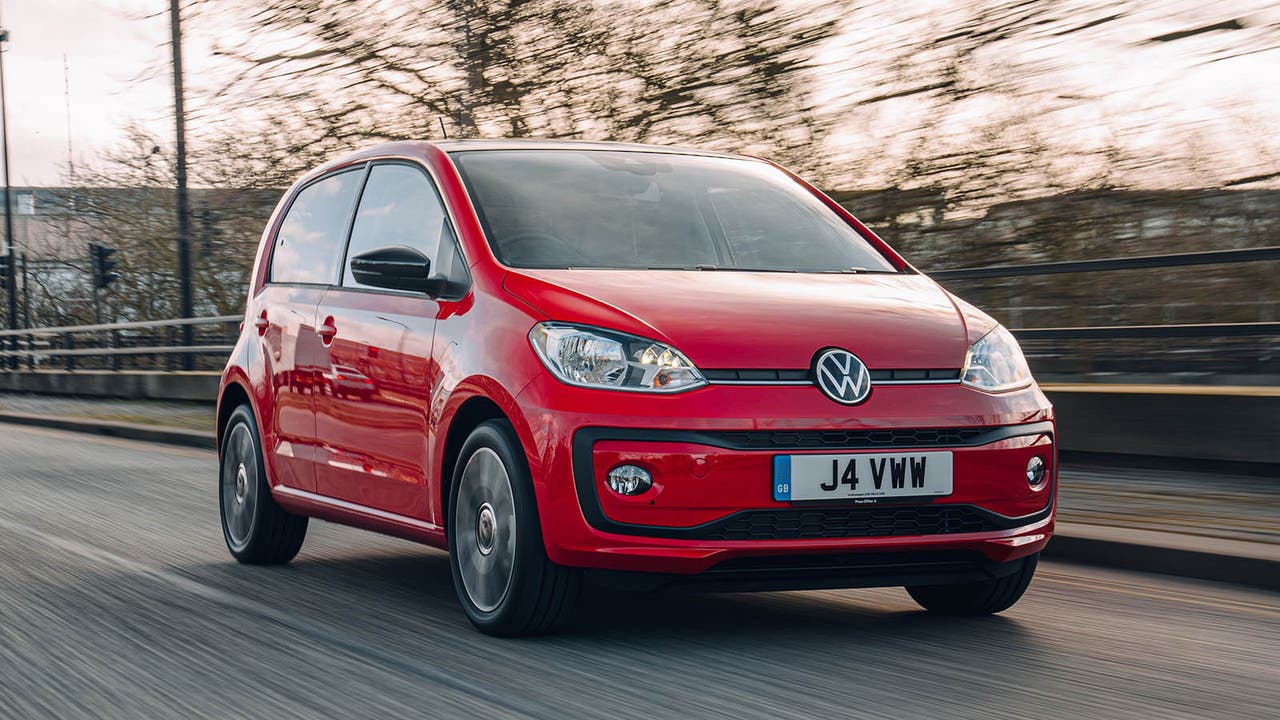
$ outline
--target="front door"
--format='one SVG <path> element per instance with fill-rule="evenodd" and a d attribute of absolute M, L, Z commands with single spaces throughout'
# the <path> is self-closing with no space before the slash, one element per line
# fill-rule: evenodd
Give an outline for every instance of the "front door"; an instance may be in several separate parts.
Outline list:
<path fill-rule="evenodd" d="M 407 297 L 334 288 L 326 293 L 320 305 L 321 333 L 332 332 L 332 339 L 321 348 L 323 382 L 316 398 L 317 438 L 319 442 L 318 488 L 323 495 L 396 514 L 425 519 L 428 512 L 425 470 L 428 466 L 429 361 L 435 322 L 435 303 L 424 297 Z"/>
<path fill-rule="evenodd" d="M 443 237 L 451 238 L 445 211 L 429 175 L 416 166 L 405 163 L 385 163 L 372 165 L 352 228 L 340 287 L 328 289 L 318 308 L 325 383 L 316 403 L 317 435 L 323 460 L 317 465 L 319 494 L 386 512 L 424 520 L 431 516 L 428 483 L 432 345 L 439 303 L 423 294 L 364 287 L 355 281 L 350 270 L 350 259 L 371 250 L 393 246 L 413 247 L 435 263 Z"/>

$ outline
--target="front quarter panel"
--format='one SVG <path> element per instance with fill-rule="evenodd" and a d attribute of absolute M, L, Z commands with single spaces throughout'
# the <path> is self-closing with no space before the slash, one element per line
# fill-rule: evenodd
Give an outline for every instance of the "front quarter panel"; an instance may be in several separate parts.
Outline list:
<path fill-rule="evenodd" d="M 542 319 L 525 306 L 500 294 L 496 296 L 479 289 L 467 297 L 465 310 L 439 318 L 433 353 L 438 376 L 431 402 L 434 433 L 431 477 L 440 480 L 440 492 L 433 493 L 433 522 L 443 525 L 444 486 L 448 483 L 448 470 L 444 466 L 448 434 L 460 408 L 469 400 L 479 397 L 492 401 L 513 424 L 531 462 L 536 456 L 532 451 L 535 446 L 525 415 L 515 401 L 515 397 L 542 369 L 527 339 L 527 334 L 535 322 Z"/>
<path fill-rule="evenodd" d="M 482 397 L 497 405 L 512 423 L 531 463 L 535 457 L 535 446 L 528 422 L 513 398 L 543 370 L 526 337 L 534 323 L 546 319 L 543 314 L 506 292 L 502 282 L 507 271 L 494 259 L 475 212 L 455 167 L 446 154 L 431 146 L 424 156 L 436 174 L 442 195 L 455 222 L 458 239 L 470 269 L 472 288 L 459 302 L 442 302 L 432 351 L 433 393 L 431 399 L 431 477 L 437 484 L 431 498 L 432 522 L 445 526 L 444 510 L 448 471 L 444 466 L 448 436 L 459 409 L 473 398 Z"/>

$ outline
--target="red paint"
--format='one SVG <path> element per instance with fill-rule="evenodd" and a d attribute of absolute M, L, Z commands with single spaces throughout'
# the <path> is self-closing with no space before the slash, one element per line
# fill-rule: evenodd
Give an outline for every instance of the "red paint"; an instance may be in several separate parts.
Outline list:
<path fill-rule="evenodd" d="M 508 291 L 535 307 L 554 312 L 555 319 L 616 329 L 671 343 L 700 368 L 807 368 L 821 347 L 836 346 L 849 350 L 874 369 L 959 367 L 969 343 L 955 305 L 938 285 L 924 275 L 831 275 L 776 273 L 584 270 L 511 270 L 503 283 Z"/>
<path fill-rule="evenodd" d="M 812 275 L 721 272 L 508 269 L 496 261 L 453 163 L 443 149 L 426 143 L 396 143 L 373 148 L 315 170 L 288 192 L 263 233 L 241 336 L 222 380 L 246 390 L 262 431 L 265 460 L 275 496 L 285 508 L 442 547 L 446 439 L 459 407 L 478 397 L 495 404 L 512 423 L 528 458 L 548 554 L 556 562 L 575 566 L 682 573 L 698 572 L 733 556 L 935 548 L 976 550 L 995 560 L 1009 560 L 1041 550 L 1053 529 L 1053 515 L 1018 529 L 981 534 L 850 539 L 709 542 L 604 533 L 588 524 L 575 486 L 570 447 L 575 433 L 582 427 L 694 430 L 781 430 L 972 427 L 1053 421 L 1051 406 L 1036 386 L 997 396 L 956 384 L 876 386 L 867 402 L 852 408 L 833 403 L 812 386 L 769 387 L 713 385 L 669 396 L 570 387 L 554 379 L 538 360 L 526 336 L 534 323 L 549 319 L 602 326 L 671 343 L 700 368 L 807 368 L 818 349 L 834 346 L 851 350 L 874 369 L 959 368 L 968 345 L 993 327 L 994 321 L 922 275 Z M 270 247 L 291 197 L 302 184 L 329 171 L 379 158 L 405 158 L 428 168 L 450 213 L 472 280 L 459 301 L 322 286 L 282 286 L 267 283 Z M 694 443 L 606 440 L 594 446 L 595 484 L 605 516 L 615 521 L 673 528 L 703 523 L 740 510 L 787 506 L 771 499 L 770 451 L 733 451 Z M 1050 435 L 1031 436 L 954 451 L 954 495 L 944 501 L 971 503 L 1004 515 L 1019 516 L 1041 510 L 1056 492 L 1056 457 Z M 602 474 L 619 461 L 642 465 L 655 474 L 655 489 L 637 498 L 623 498 L 608 491 Z M 1021 476 L 1028 457 L 1038 453 L 1050 460 L 1048 490 L 1031 491 Z M 907 263 L 835 202 L 803 183 L 901 268 Z"/>

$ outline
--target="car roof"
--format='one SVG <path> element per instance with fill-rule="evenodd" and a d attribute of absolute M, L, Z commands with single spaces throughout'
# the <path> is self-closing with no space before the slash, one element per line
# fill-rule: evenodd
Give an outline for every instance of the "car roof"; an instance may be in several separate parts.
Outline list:
<path fill-rule="evenodd" d="M 672 146 L 598 141 L 536 139 L 458 139 L 434 141 L 394 141 L 366 147 L 318 166 L 300 177 L 294 185 L 300 187 L 337 168 L 367 160 L 390 156 L 421 156 L 425 148 L 432 147 L 449 154 L 480 151 L 541 150 L 591 150 L 672 154 L 739 159 L 760 162 L 754 157 Z"/>
<path fill-rule="evenodd" d="M 452 140 L 433 141 L 430 143 L 447 153 L 454 153 L 491 150 L 604 150 L 694 155 L 739 158 L 743 156 L 683 147 L 649 144 L 597 141 L 538 139 L 460 139 Z"/>

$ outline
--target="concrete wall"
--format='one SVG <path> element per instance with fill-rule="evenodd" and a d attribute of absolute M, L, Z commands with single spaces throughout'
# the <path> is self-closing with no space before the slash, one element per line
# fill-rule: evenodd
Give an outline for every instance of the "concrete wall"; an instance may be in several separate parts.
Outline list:
<path fill-rule="evenodd" d="M 1056 409 L 1061 449 L 1070 451 L 1129 454 L 1203 460 L 1280 464 L 1280 395 L 1275 388 L 1230 388 L 1159 386 L 1110 387 L 1105 385 L 1087 386 L 1046 386 L 1045 390 Z"/>
<path fill-rule="evenodd" d="M 154 372 L 79 372 L 38 371 L 34 372 L 0 372 L 0 392 L 24 392 L 41 394 L 130 399 L 202 401 L 215 402 L 220 378 L 219 373 L 183 372 L 168 373 Z"/>

